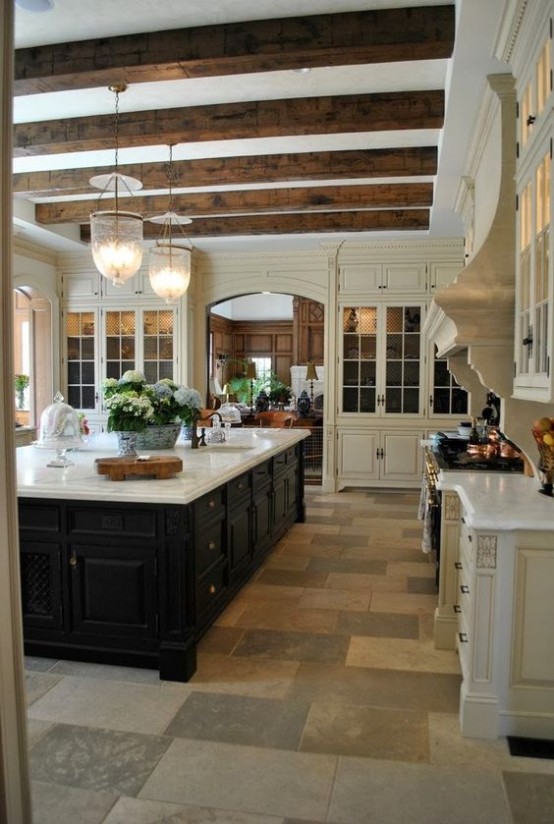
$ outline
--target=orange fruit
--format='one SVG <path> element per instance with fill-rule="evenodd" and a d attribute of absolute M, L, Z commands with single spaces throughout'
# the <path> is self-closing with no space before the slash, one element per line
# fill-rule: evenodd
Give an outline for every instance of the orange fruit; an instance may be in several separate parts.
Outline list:
<path fill-rule="evenodd" d="M 537 420 L 534 424 L 535 429 L 541 432 L 547 432 L 553 428 L 553 423 L 549 417 L 544 416 Z"/>
<path fill-rule="evenodd" d="M 554 446 L 554 435 L 549 432 L 548 432 L 543 435 L 543 442 L 548 446 Z"/>

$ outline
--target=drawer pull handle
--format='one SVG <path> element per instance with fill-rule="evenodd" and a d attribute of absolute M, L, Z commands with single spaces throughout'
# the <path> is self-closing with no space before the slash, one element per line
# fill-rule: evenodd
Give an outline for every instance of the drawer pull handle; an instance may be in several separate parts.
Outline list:
<path fill-rule="evenodd" d="M 468 643 L 468 638 L 467 633 L 461 632 L 459 634 L 458 632 L 459 641 L 462 643 Z"/>
<path fill-rule="evenodd" d="M 453 605 L 453 610 L 456 614 L 460 614 L 462 611 L 461 606 L 457 604 Z"/>
<path fill-rule="evenodd" d="M 211 499 L 208 503 L 208 507 L 212 509 L 214 508 L 216 504 L 215 500 Z"/>
<path fill-rule="evenodd" d="M 465 524 L 466 522 L 464 517 L 462 516 L 461 518 L 461 522 Z"/>
<path fill-rule="evenodd" d="M 469 543 L 472 543 L 472 535 L 468 535 L 468 539 Z"/>
<path fill-rule="evenodd" d="M 237 486 L 239 490 L 242 490 L 244 488 L 244 484 L 241 482 L 239 482 Z"/>
<path fill-rule="evenodd" d="M 212 540 L 210 540 L 208 544 L 208 548 L 209 550 L 213 550 L 216 549 L 216 543 Z"/>
<path fill-rule="evenodd" d="M 470 591 L 469 586 L 464 584 L 460 586 L 460 591 L 464 594 L 469 594 Z"/>
<path fill-rule="evenodd" d="M 77 566 L 78 560 L 76 554 L 73 552 L 69 560 L 69 564 L 73 567 Z"/>
<path fill-rule="evenodd" d="M 213 595 L 216 591 L 216 587 L 213 583 L 209 588 L 209 593 Z"/>
<path fill-rule="evenodd" d="M 462 564 L 460 561 L 456 561 L 454 564 L 455 568 L 459 570 L 463 569 Z"/>

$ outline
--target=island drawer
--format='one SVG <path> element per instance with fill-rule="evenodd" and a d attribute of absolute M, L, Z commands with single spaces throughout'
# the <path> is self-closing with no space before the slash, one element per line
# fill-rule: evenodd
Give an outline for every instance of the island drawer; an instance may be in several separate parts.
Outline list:
<path fill-rule="evenodd" d="M 246 472 L 228 482 L 227 487 L 227 495 L 228 505 L 232 507 L 240 504 L 250 497 L 252 486 L 252 477 L 250 472 Z"/>
<path fill-rule="evenodd" d="M 19 522 L 19 528 L 27 533 L 32 532 L 40 533 L 43 537 L 47 532 L 57 536 L 60 533 L 62 520 L 60 506 L 51 503 L 45 504 L 39 504 L 35 501 L 28 501 L 25 499 L 20 499 L 18 508 Z"/>
<path fill-rule="evenodd" d="M 204 613 L 208 615 L 227 591 L 227 567 L 223 559 L 220 563 L 201 579 L 197 580 L 196 593 L 196 607 L 197 625 L 202 626 L 202 617 Z"/>
<path fill-rule="evenodd" d="M 270 484 L 272 475 L 271 474 L 271 465 L 270 461 L 265 461 L 267 462 L 254 467 L 252 471 L 252 481 L 254 496 Z"/>
<path fill-rule="evenodd" d="M 124 508 L 115 508 L 108 505 L 86 507 L 81 506 L 67 506 L 67 526 L 68 534 L 74 538 L 80 535 L 90 538 L 91 535 L 108 537 L 145 538 L 157 538 L 159 530 L 157 512 L 142 506 L 130 505 Z"/>
<path fill-rule="evenodd" d="M 193 505 L 195 524 L 207 518 L 224 518 L 225 512 L 224 487 L 220 487 L 208 493 L 197 500 Z"/>
<path fill-rule="evenodd" d="M 222 519 L 212 523 L 208 523 L 197 527 L 195 531 L 195 538 L 194 542 L 196 563 L 196 575 L 200 576 L 216 562 L 219 560 L 224 553 L 225 543 L 225 523 Z"/>
<path fill-rule="evenodd" d="M 296 446 L 292 446 L 279 454 L 273 458 L 274 473 L 279 473 L 295 465 L 297 460 Z"/>

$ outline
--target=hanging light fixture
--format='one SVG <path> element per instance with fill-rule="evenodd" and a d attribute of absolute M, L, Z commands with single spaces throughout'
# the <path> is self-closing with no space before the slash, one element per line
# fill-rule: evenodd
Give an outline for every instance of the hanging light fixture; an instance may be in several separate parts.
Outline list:
<path fill-rule="evenodd" d="M 90 217 L 92 254 L 95 265 L 102 275 L 111 281 L 116 286 L 121 286 L 136 274 L 141 265 L 143 254 L 143 219 L 141 215 L 119 209 L 119 194 L 123 188 L 129 195 L 142 187 L 142 183 L 135 179 L 118 173 L 119 135 L 119 95 L 127 89 L 125 83 L 108 87 L 115 95 L 114 141 L 115 145 L 115 171 L 108 175 L 99 175 L 89 179 L 91 185 L 102 190 L 101 197 L 107 191 L 114 192 L 115 210 L 93 212 Z"/>
<path fill-rule="evenodd" d="M 192 222 L 190 218 L 180 216 L 172 210 L 172 188 L 175 181 L 175 174 L 172 162 L 172 156 L 173 146 L 169 145 L 169 162 L 164 166 L 168 183 L 169 196 L 168 211 L 162 215 L 148 219 L 152 222 L 162 224 L 161 234 L 149 254 L 149 277 L 152 288 L 157 295 L 165 299 L 166 303 L 173 303 L 185 293 L 189 286 L 191 274 L 191 253 L 192 247 L 181 226 Z M 172 225 L 178 226 L 183 238 L 180 243 L 175 243 L 172 234 Z"/>

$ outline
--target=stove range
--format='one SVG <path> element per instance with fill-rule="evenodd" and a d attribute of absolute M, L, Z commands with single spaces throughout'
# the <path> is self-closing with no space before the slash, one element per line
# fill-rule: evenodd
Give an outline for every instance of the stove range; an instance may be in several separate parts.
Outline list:
<path fill-rule="evenodd" d="M 432 454 L 439 469 L 451 471 L 477 471 L 500 472 L 517 472 L 522 473 L 524 469 L 524 463 L 522 457 L 506 457 L 499 455 L 481 456 L 468 453 L 468 441 L 459 438 L 439 437 L 433 445 Z"/>

